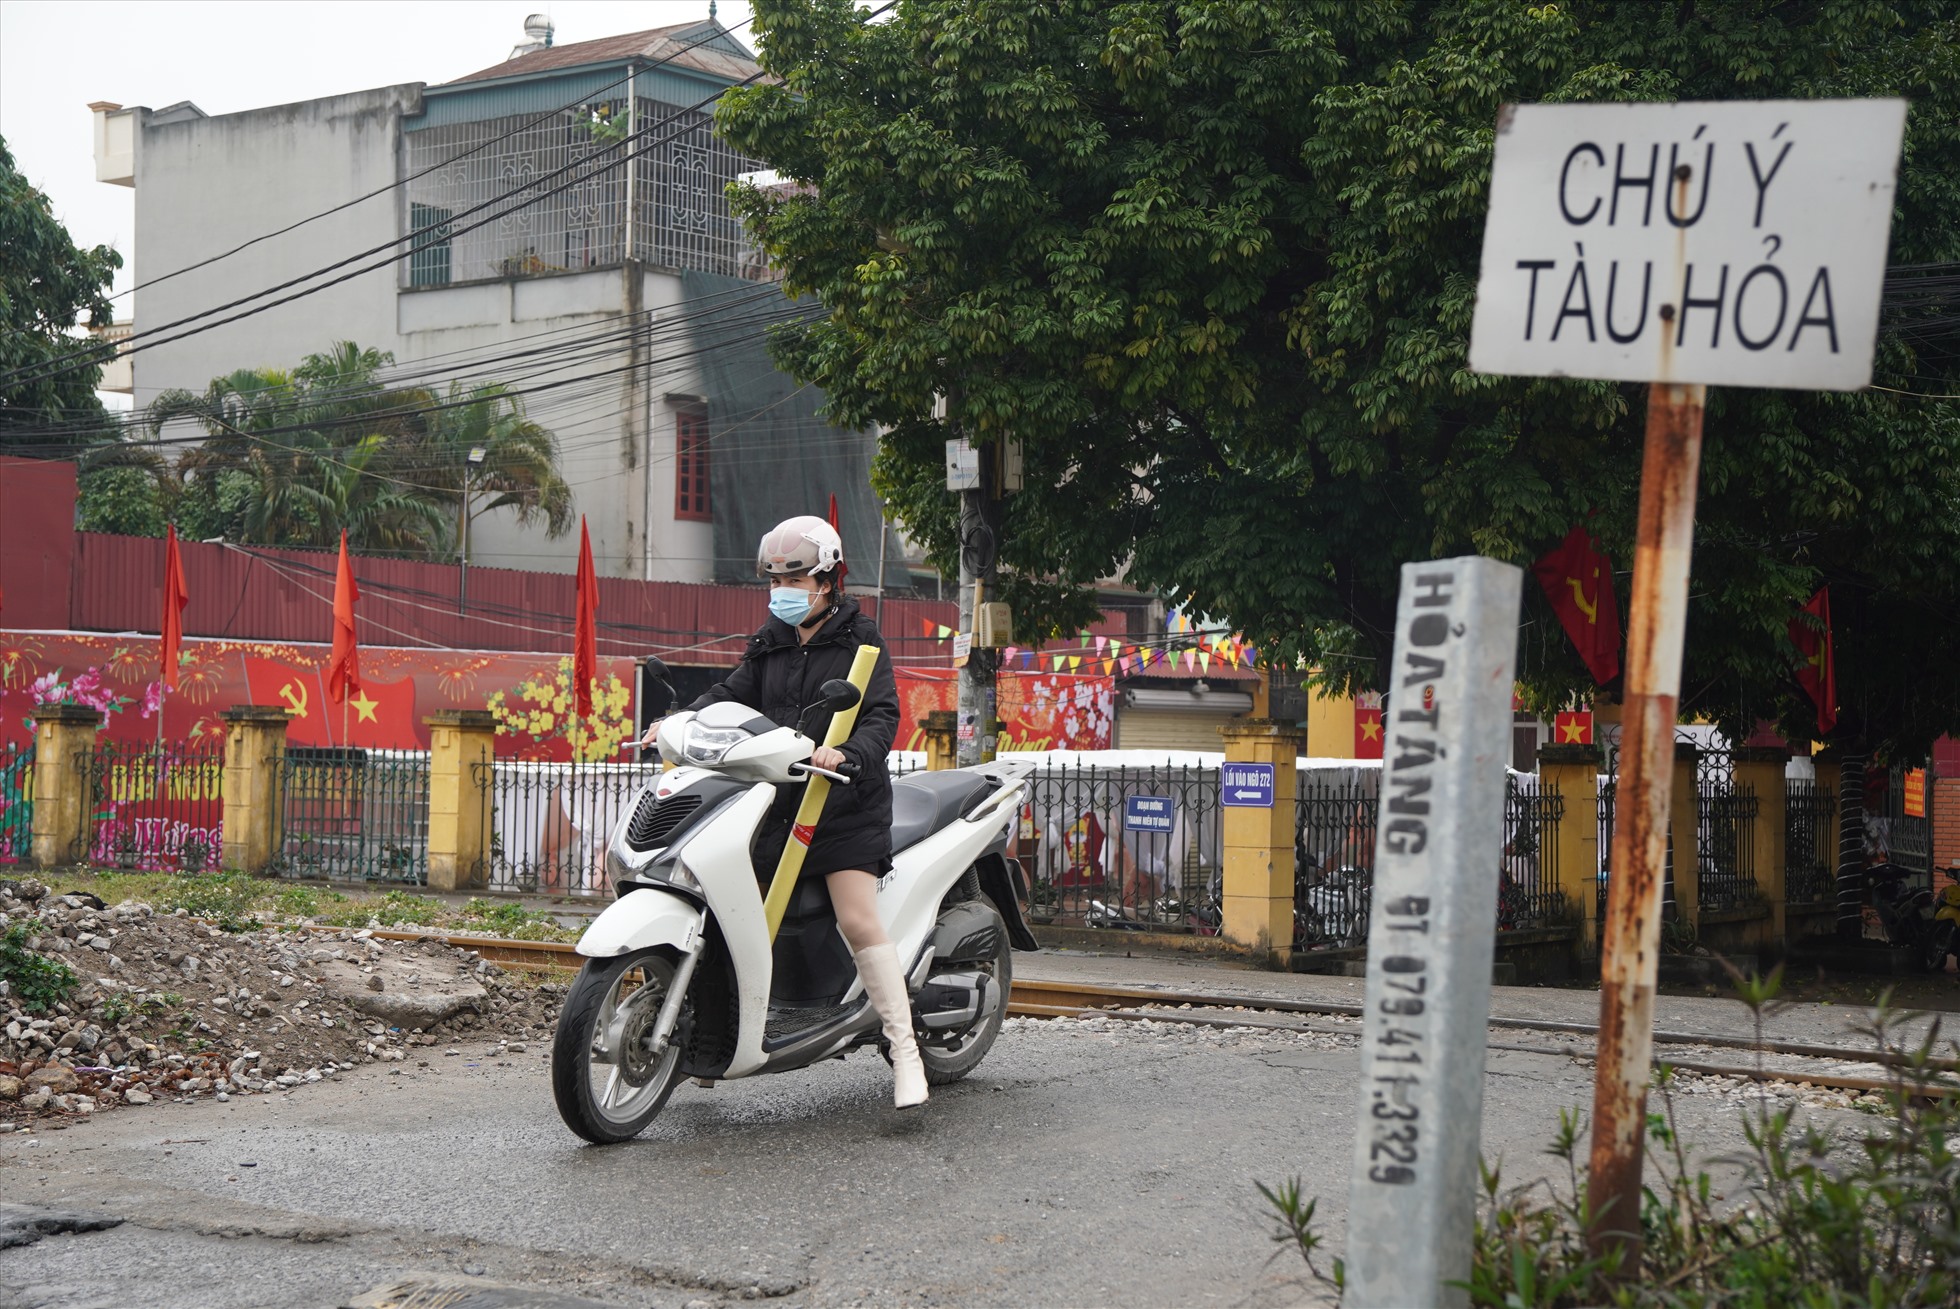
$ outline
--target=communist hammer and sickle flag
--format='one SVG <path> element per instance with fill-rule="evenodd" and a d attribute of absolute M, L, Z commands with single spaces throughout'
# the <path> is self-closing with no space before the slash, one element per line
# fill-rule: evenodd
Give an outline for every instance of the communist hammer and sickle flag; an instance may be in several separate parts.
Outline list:
<path fill-rule="evenodd" d="M 1804 661 L 1795 670 L 1796 680 L 1816 707 L 1819 736 L 1827 736 L 1835 727 L 1837 715 L 1834 656 L 1828 586 L 1815 593 L 1788 625 L 1788 635 Z"/>
<path fill-rule="evenodd" d="M 1558 547 L 1536 562 L 1532 569 L 1565 630 L 1597 684 L 1604 686 L 1620 673 L 1621 630 L 1610 562 L 1583 526 L 1575 525 Z"/>

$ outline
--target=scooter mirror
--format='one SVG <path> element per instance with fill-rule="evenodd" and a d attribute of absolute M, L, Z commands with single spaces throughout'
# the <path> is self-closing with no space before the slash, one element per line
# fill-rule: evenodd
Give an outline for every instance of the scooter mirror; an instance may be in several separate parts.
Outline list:
<path fill-rule="evenodd" d="M 669 668 L 656 656 L 647 656 L 642 662 L 642 701 L 649 718 L 657 718 L 665 716 L 671 708 L 675 699 L 675 694 L 669 680 Z"/>
<path fill-rule="evenodd" d="M 833 713 L 843 712 L 858 704 L 861 698 L 861 692 L 853 684 L 842 679 L 831 679 L 822 684 L 820 689 L 823 699 L 822 704 Z"/>

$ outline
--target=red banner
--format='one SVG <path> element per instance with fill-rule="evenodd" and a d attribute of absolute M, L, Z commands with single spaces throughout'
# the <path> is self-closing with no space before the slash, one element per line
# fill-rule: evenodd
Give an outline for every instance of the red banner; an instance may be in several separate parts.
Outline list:
<path fill-rule="evenodd" d="M 1001 724 L 1000 751 L 1029 751 L 1053 749 L 1093 750 L 1110 748 L 1113 739 L 1114 677 L 1002 671 L 996 679 L 996 712 Z M 925 749 L 923 722 L 927 712 L 957 709 L 957 673 L 952 669 L 896 669 L 901 717 L 894 748 L 919 752 Z"/>

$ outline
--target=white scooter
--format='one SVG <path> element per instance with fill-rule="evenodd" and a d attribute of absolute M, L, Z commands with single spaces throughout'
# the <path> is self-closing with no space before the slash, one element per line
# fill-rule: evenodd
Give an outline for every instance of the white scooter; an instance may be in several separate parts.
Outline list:
<path fill-rule="evenodd" d="M 820 878 L 800 879 L 772 945 L 758 872 L 752 852 L 779 785 L 816 773 L 847 786 L 852 778 L 808 763 L 818 742 L 737 703 L 724 702 L 664 718 L 657 739 L 660 756 L 675 766 L 647 784 L 609 840 L 604 862 L 617 898 L 581 937 L 576 951 L 587 958 L 566 999 L 553 1043 L 552 1076 L 555 1102 L 567 1126 L 590 1143 L 617 1143 L 643 1131 L 685 1077 L 724 1080 L 802 1068 L 862 1046 L 885 1046 L 878 1015 L 868 1001 Z M 980 1063 L 1000 1031 L 1012 978 L 1011 949 L 1037 949 L 1020 911 L 1020 867 L 1005 856 L 1007 836 L 1021 805 L 1027 769 L 1001 765 L 894 778 L 893 871 L 878 884 L 879 913 L 908 973 L 916 1037 L 931 1085 L 954 1083 Z M 856 687 L 835 679 L 803 717 L 849 709 L 859 701 Z M 664 664 L 647 659 L 648 682 L 670 697 Z"/>

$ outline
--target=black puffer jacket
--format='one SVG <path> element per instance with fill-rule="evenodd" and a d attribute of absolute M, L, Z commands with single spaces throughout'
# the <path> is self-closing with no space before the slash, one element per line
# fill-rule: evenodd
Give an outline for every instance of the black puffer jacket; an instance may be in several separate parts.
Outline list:
<path fill-rule="evenodd" d="M 799 645 L 795 629 L 773 616 L 750 639 L 742 660 L 728 678 L 687 706 L 695 711 L 725 699 L 744 704 L 782 726 L 795 726 L 805 708 L 819 700 L 824 681 L 847 678 L 859 647 L 870 645 L 880 651 L 851 735 L 840 748 L 857 770 L 854 785 L 832 787 L 802 872 L 810 876 L 852 868 L 883 874 L 891 861 L 892 795 L 887 756 L 893 744 L 900 712 L 892 663 L 875 623 L 846 595 L 807 643 Z M 758 848 L 758 874 L 768 877 L 805 787 L 799 783 L 783 787 L 771 815 L 775 831 Z M 829 726 L 830 714 L 819 711 L 808 734 L 821 743 Z"/>

